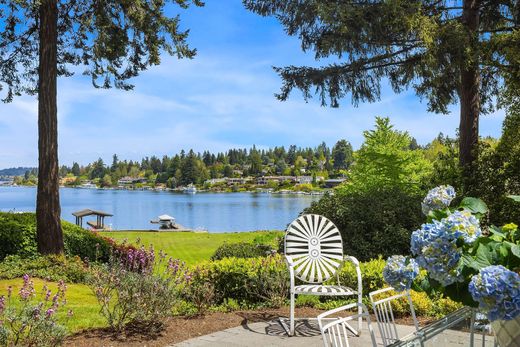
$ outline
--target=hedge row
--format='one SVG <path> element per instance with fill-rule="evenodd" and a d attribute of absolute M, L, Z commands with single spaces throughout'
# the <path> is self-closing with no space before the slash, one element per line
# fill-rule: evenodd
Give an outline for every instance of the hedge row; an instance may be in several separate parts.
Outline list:
<path fill-rule="evenodd" d="M 0 244 L 0 261 L 9 255 L 15 255 L 25 258 L 38 256 L 36 237 L 36 217 L 34 213 L 10 213 L 0 212 L 0 238 L 2 241 Z M 117 246 L 113 240 L 65 221 L 62 221 L 62 225 L 65 250 L 65 254 L 71 256 L 78 256 L 83 259 L 106 261 L 109 257 L 110 251 L 113 247 L 122 248 L 124 246 Z"/>
<path fill-rule="evenodd" d="M 240 258 L 226 258 L 222 260 L 201 263 L 195 269 L 204 274 L 206 281 L 213 284 L 215 293 L 213 304 L 220 305 L 225 303 L 230 299 L 237 300 L 241 305 L 274 304 L 282 296 L 287 304 L 289 285 L 289 276 L 287 266 L 282 255 L 274 255 L 269 257 L 244 259 Z M 458 304 L 446 298 L 429 298 L 426 294 L 412 291 L 412 298 L 417 314 L 422 316 L 439 317 L 457 308 Z M 382 272 L 385 262 L 381 257 L 367 262 L 361 262 L 360 267 L 362 275 L 364 303 L 369 305 L 368 293 L 387 286 L 383 279 Z M 337 299 L 327 297 L 303 296 L 298 297 L 297 306 L 309 306 L 325 309 L 339 306 Z M 357 275 L 354 266 L 350 263 L 346 263 L 338 273 L 341 284 L 356 289 L 357 285 Z M 409 314 L 409 307 L 404 299 L 393 304 L 396 315 L 404 315 Z M 336 283 L 336 279 L 330 279 L 329 283 Z M 352 296 L 348 301 L 355 300 Z"/>

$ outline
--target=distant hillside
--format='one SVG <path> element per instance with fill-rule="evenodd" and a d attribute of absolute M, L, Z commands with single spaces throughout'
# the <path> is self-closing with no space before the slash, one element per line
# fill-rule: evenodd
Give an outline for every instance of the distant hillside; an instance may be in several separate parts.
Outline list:
<path fill-rule="evenodd" d="M 29 171 L 37 168 L 25 167 L 17 167 L 19 168 L 14 168 L 0 169 L 0 176 L 20 176 L 24 175 L 26 171 Z"/>

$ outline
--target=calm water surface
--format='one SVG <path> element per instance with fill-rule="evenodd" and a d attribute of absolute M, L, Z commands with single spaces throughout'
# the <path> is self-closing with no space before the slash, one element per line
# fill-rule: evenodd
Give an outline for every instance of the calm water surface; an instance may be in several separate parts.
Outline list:
<path fill-rule="evenodd" d="M 298 195 L 288 195 L 257 193 L 206 193 L 188 194 L 167 192 L 87 189 L 61 188 L 60 193 L 62 212 L 62 218 L 71 222 L 76 221 L 70 213 L 86 208 L 105 211 L 115 215 L 106 219 L 105 223 L 115 229 L 157 229 L 157 224 L 150 224 L 150 220 L 162 214 L 168 214 L 176 218 L 177 222 L 189 228 L 196 229 L 205 229 L 211 232 L 244 231 L 271 229 L 284 229 L 302 210 L 310 205 L 312 201 L 318 200 L 320 196 Z M 0 211 L 35 211 L 36 188 L 26 187 L 0 187 Z M 96 219 L 88 216 L 84 221 L 84 226 L 87 218 Z"/>

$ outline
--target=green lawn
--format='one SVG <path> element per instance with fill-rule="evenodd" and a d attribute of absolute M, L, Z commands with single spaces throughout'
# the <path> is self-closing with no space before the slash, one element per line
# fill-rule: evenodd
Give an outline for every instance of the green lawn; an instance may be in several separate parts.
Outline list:
<path fill-rule="evenodd" d="M 126 239 L 130 243 L 135 243 L 139 237 L 142 244 L 147 246 L 152 244 L 157 251 L 162 250 L 172 257 L 180 259 L 191 265 L 205 260 L 209 260 L 217 248 L 225 242 L 233 243 L 243 241 L 270 244 L 276 249 L 277 236 L 283 235 L 283 233 L 278 231 L 266 231 L 231 233 L 203 233 L 181 232 L 155 232 L 133 231 L 116 231 L 101 233 L 104 235 L 115 239 L 121 241 Z"/>
<path fill-rule="evenodd" d="M 59 320 L 73 333 L 84 329 L 107 326 L 105 320 L 99 313 L 99 306 L 96 298 L 88 286 L 80 284 L 67 284 L 67 291 L 66 295 L 67 303 L 63 310 L 59 311 Z M 0 280 L 0 296 L 3 295 L 7 296 L 7 288 L 11 285 L 13 289 L 12 294 L 15 305 L 19 290 L 23 283 L 21 278 L 9 280 Z M 40 279 L 33 279 L 37 296 L 35 300 L 40 298 L 42 288 L 45 282 Z M 56 283 L 49 282 L 48 287 L 52 290 L 53 294 L 56 292 Z M 67 318 L 66 316 L 69 309 L 73 310 L 73 317 Z"/>

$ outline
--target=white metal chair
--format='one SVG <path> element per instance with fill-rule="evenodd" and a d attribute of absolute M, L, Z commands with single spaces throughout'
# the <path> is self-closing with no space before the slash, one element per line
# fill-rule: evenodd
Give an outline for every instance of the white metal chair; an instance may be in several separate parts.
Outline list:
<path fill-rule="evenodd" d="M 368 330 L 370 334 L 371 342 L 373 347 L 376 347 L 377 345 L 369 314 L 364 304 L 357 303 L 353 303 L 322 313 L 317 317 L 323 341 L 325 347 L 349 347 L 348 335 L 351 328 L 348 322 L 359 318 L 367 320 Z M 338 314 L 343 311 L 347 311 L 352 309 L 357 308 L 360 313 L 344 317 L 337 317 L 331 318 L 329 316 Z M 332 318 L 331 322 L 326 322 Z"/>
<path fill-rule="evenodd" d="M 382 341 L 384 346 L 388 346 L 399 340 L 398 330 L 397 329 L 391 304 L 392 301 L 405 297 L 407 300 L 410 307 L 411 316 L 412 316 L 416 330 L 420 329 L 419 327 L 414 308 L 409 291 L 404 291 L 404 292 L 382 298 L 377 301 L 377 297 L 387 292 L 396 290 L 392 287 L 374 291 L 369 293 L 370 300 L 376 317 L 378 327 L 381 335 Z"/>
<path fill-rule="evenodd" d="M 339 230 L 330 220 L 323 216 L 312 214 L 308 214 L 299 217 L 290 224 L 286 232 L 284 243 L 285 255 L 290 273 L 290 325 L 288 333 L 291 337 L 294 333 L 295 319 L 294 315 L 295 305 L 295 296 L 301 294 L 324 296 L 352 296 L 357 295 L 357 302 L 361 305 L 362 295 L 362 288 L 361 273 L 358 260 L 351 256 L 344 256 L 342 240 Z M 346 259 L 355 265 L 358 285 L 357 291 L 341 285 L 339 281 L 338 270 Z M 336 274 L 338 285 L 324 285 L 323 283 Z M 362 316 L 358 318 L 358 331 L 351 329 L 358 336 L 362 327 Z M 302 285 L 295 285 L 295 278 L 307 283 Z M 358 313 L 362 315 L 361 306 Z"/>

